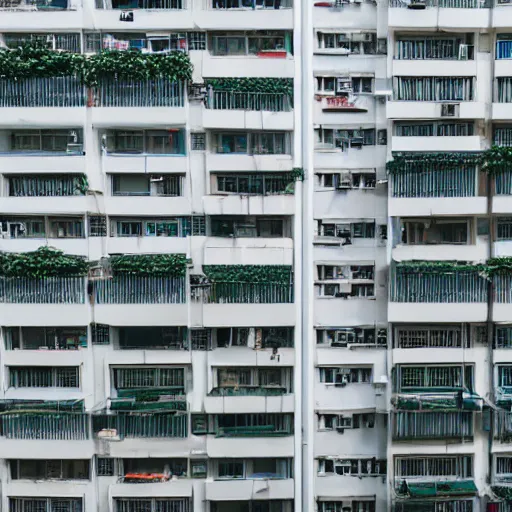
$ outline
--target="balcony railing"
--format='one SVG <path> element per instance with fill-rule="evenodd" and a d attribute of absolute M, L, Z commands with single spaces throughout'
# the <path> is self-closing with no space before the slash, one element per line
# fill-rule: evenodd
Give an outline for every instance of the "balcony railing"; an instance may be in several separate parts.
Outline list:
<path fill-rule="evenodd" d="M 497 80 L 497 99 L 495 100 L 499 103 L 512 103 L 512 77 L 498 77 Z"/>
<path fill-rule="evenodd" d="M 394 412 L 392 415 L 392 436 L 395 441 L 421 439 L 473 438 L 473 412 Z"/>
<path fill-rule="evenodd" d="M 0 415 L 0 421 L 1 435 L 8 439 L 20 439 L 27 440 L 31 439 L 42 440 L 84 440 L 89 439 L 90 422 L 88 414 L 82 413 L 54 412 L 32 412 L 28 411 L 16 413 L 12 412 Z"/>
<path fill-rule="evenodd" d="M 192 298 L 196 300 L 201 300 L 205 303 L 228 304 L 255 304 L 259 303 L 263 304 L 292 303 L 294 299 L 293 296 L 293 284 L 269 283 L 247 283 L 225 282 L 218 282 L 204 287 L 192 289 Z"/>
<path fill-rule="evenodd" d="M 9 195 L 16 197 L 58 197 L 84 195 L 86 184 L 84 177 L 75 175 L 39 176 L 25 176 L 18 176 L 8 177 L 9 189 Z"/>
<path fill-rule="evenodd" d="M 421 2 L 428 7 L 453 8 L 469 9 L 488 8 L 491 6 L 491 0 L 486 0 L 482 1 L 480 0 L 426 0 Z M 411 2 L 404 0 L 390 0 L 390 7 L 400 7 L 405 8 L 410 6 Z"/>
<path fill-rule="evenodd" d="M 508 170 L 498 171 L 495 176 L 496 195 L 512 195 L 512 171 Z"/>
<path fill-rule="evenodd" d="M 75 77 L 54 77 L 50 78 L 27 78 L 16 80 L 12 80 L 0 79 L 0 108 L 11 107 L 81 107 L 85 106 L 85 90 L 79 79 Z"/>
<path fill-rule="evenodd" d="M 448 36 L 442 39 L 438 38 L 426 37 L 423 39 L 409 39 L 396 41 L 396 46 L 395 59 L 402 60 L 429 60 L 433 59 L 446 60 L 458 60 L 463 58 L 461 47 L 467 48 L 467 54 L 464 60 L 469 59 L 473 59 L 474 51 L 473 45 L 465 45 L 462 37 L 458 38 Z"/>
<path fill-rule="evenodd" d="M 191 512 L 193 509 L 191 502 L 191 498 L 158 498 L 144 497 L 131 498 L 115 498 L 115 510 L 118 512 Z"/>
<path fill-rule="evenodd" d="M 97 281 L 94 286 L 96 303 L 99 304 L 174 304 L 185 303 L 186 295 L 185 279 L 180 277 L 145 277 L 126 275 L 121 275 L 109 280 Z"/>
<path fill-rule="evenodd" d="M 474 503 L 472 499 L 464 499 L 458 500 L 454 499 L 429 501 L 423 500 L 408 500 L 401 503 L 396 503 L 393 508 L 393 512 L 454 512 L 473 512 L 478 509 L 474 509 Z M 505 512 L 505 510 L 500 510 L 500 512 Z"/>
<path fill-rule="evenodd" d="M 220 396 L 224 397 L 241 396 L 281 396 L 287 393 L 287 389 L 284 387 L 272 386 L 274 387 L 252 386 L 238 386 L 236 387 L 223 387 L 213 388 L 209 395 L 210 396 Z"/>
<path fill-rule="evenodd" d="M 397 269 L 392 273 L 390 288 L 390 301 L 395 302 L 422 303 L 479 303 L 487 301 L 487 281 L 475 272 L 467 272 L 459 271 L 448 273 L 437 273 L 403 272 Z"/>
<path fill-rule="evenodd" d="M 398 77 L 394 79 L 394 100 L 399 101 L 472 101 L 474 98 L 474 77 Z"/>
<path fill-rule="evenodd" d="M 415 198 L 442 197 L 472 197 L 476 195 L 477 171 L 475 166 L 462 166 L 458 168 L 448 169 L 440 169 L 436 167 L 429 168 L 414 169 L 392 174 L 391 193 L 392 197 L 401 198 L 411 197 Z"/>
<path fill-rule="evenodd" d="M 292 0 L 208 0 L 210 7 L 214 9 L 234 9 L 249 10 L 258 9 L 256 10 L 264 9 L 268 9 L 270 10 L 284 8 L 292 8 L 293 4 Z"/>
<path fill-rule="evenodd" d="M 183 107 L 185 98 L 185 87 L 183 83 L 173 83 L 163 79 L 139 81 L 103 81 L 94 92 L 94 106 L 99 107 Z"/>
<path fill-rule="evenodd" d="M 11 11 L 35 11 L 33 10 L 51 12 L 65 10 L 76 10 L 82 4 L 79 2 L 74 2 L 67 0 L 0 0 L 0 11 L 4 10 Z"/>
<path fill-rule="evenodd" d="M 136 9 L 159 10 L 180 10 L 186 8 L 186 0 L 114 0 L 110 1 L 104 0 L 96 0 L 95 5 L 97 9 L 109 9 L 132 10 Z"/>
<path fill-rule="evenodd" d="M 37 304 L 83 304 L 85 301 L 85 280 L 81 277 L 51 277 L 38 279 L 19 277 L 0 277 L 0 303 Z"/>
<path fill-rule="evenodd" d="M 289 96 L 284 94 L 266 93 L 233 92 L 227 91 L 216 91 L 212 90 L 208 92 L 206 99 L 206 108 L 210 109 L 233 110 L 265 111 L 278 112 L 288 112 L 292 110 L 292 104 Z"/>
<path fill-rule="evenodd" d="M 93 431 L 97 434 L 105 430 L 109 431 L 115 430 L 117 435 L 122 439 L 127 438 L 184 438 L 188 436 L 188 418 L 186 414 L 161 413 L 120 413 L 116 414 L 93 414 L 92 419 Z"/>

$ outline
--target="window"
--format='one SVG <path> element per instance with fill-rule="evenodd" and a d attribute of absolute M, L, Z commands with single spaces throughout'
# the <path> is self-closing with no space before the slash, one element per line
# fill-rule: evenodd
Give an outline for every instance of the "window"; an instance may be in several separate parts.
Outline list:
<path fill-rule="evenodd" d="M 1 220 L 2 230 L 9 235 L 10 238 L 45 238 L 46 236 L 45 219 L 41 217 L 33 217 L 31 218 L 17 218 L 3 219 Z"/>
<path fill-rule="evenodd" d="M 398 365 L 396 369 L 397 382 L 399 391 L 405 391 L 409 388 L 426 388 L 435 387 L 462 388 L 473 389 L 473 367 L 469 365 L 449 366 L 448 365 L 442 366 L 412 366 Z"/>
<path fill-rule="evenodd" d="M 211 347 L 211 329 L 194 329 L 189 332 L 191 332 L 191 340 L 192 350 L 209 350 Z"/>
<path fill-rule="evenodd" d="M 191 218 L 192 222 L 192 235 L 195 236 L 205 236 L 206 232 L 206 226 L 205 217 L 203 216 L 194 216 Z"/>
<path fill-rule="evenodd" d="M 50 238 L 84 238 L 84 227 L 82 219 L 63 219 L 49 218 L 50 232 Z"/>
<path fill-rule="evenodd" d="M 211 236 L 240 238 L 245 237 L 282 238 L 284 235 L 284 221 L 281 219 L 264 219 L 251 217 L 245 218 L 215 217 L 211 217 Z"/>
<path fill-rule="evenodd" d="M 375 238 L 375 222 L 366 222 L 366 221 L 351 223 L 341 223 L 337 224 L 333 223 L 323 223 L 319 220 L 319 235 L 325 237 L 343 238 L 350 242 L 352 238 Z"/>
<path fill-rule="evenodd" d="M 250 133 L 244 132 L 233 132 L 231 133 L 220 133 L 214 134 L 215 148 L 216 153 L 229 154 L 258 154 L 262 155 L 267 154 L 290 154 L 288 138 L 288 134 L 284 132 L 254 132 Z"/>
<path fill-rule="evenodd" d="M 185 388 L 185 368 L 156 368 L 147 367 L 143 368 L 113 368 L 114 385 L 116 389 L 155 388 L 161 388 L 174 387 L 178 392 L 183 392 Z"/>
<path fill-rule="evenodd" d="M 197 132 L 195 133 L 191 133 L 191 150 L 194 151 L 204 151 L 206 148 L 206 135 L 203 131 L 202 133 Z"/>
<path fill-rule="evenodd" d="M 9 512 L 83 512 L 83 503 L 81 498 L 17 498 L 9 497 Z"/>
<path fill-rule="evenodd" d="M 474 77 L 396 77 L 394 80 L 394 99 L 401 101 L 472 101 L 474 98 Z"/>
<path fill-rule="evenodd" d="M 470 345 L 470 339 L 466 337 L 460 326 L 434 326 L 430 327 L 414 326 L 409 327 L 405 326 L 401 327 L 397 327 L 395 331 L 394 341 L 397 348 L 419 348 L 438 347 L 436 348 L 448 347 L 459 348 L 464 347 L 468 348 Z"/>
<path fill-rule="evenodd" d="M 339 476 L 344 476 L 348 475 L 357 476 L 365 476 L 386 475 L 386 460 L 366 459 L 324 459 L 320 458 L 318 461 L 318 474 L 325 474 L 332 473 Z"/>
<path fill-rule="evenodd" d="M 180 224 L 178 220 L 172 220 L 170 221 L 147 221 L 144 223 L 145 227 L 145 236 L 168 237 L 176 237 L 180 235 Z"/>
<path fill-rule="evenodd" d="M 220 174 L 215 174 L 216 182 L 216 193 L 222 193 L 245 194 L 253 194 L 264 195 L 289 193 L 290 185 L 293 185 L 295 180 L 289 173 L 269 173 L 266 172 L 258 174 L 237 174 L 231 173 L 222 175 Z"/>
<path fill-rule="evenodd" d="M 107 236 L 107 220 L 106 216 L 88 216 L 89 236 L 93 237 L 100 236 Z"/>
<path fill-rule="evenodd" d="M 190 512 L 192 507 L 191 506 L 189 498 L 114 498 L 116 512 Z"/>
<path fill-rule="evenodd" d="M 10 150 L 14 152 L 54 152 L 72 154 L 82 154 L 82 147 L 83 141 L 82 134 L 82 130 L 75 129 L 69 130 L 26 130 L 16 131 L 11 134 L 11 139 Z"/>
<path fill-rule="evenodd" d="M 201 50 L 206 50 L 206 32 L 187 32 L 188 47 L 190 51 Z"/>
<path fill-rule="evenodd" d="M 355 55 L 363 54 L 367 55 L 376 53 L 376 33 L 371 32 L 338 33 L 324 32 L 318 31 L 317 36 L 318 50 L 334 50 L 342 55 L 356 54 Z"/>
<path fill-rule="evenodd" d="M 322 367 L 319 369 L 320 373 L 320 382 L 328 384 L 345 385 L 351 383 L 370 383 L 372 376 L 372 368 L 357 368 L 335 367 Z"/>
<path fill-rule="evenodd" d="M 321 94 L 330 94 L 341 95 L 358 94 L 362 93 L 369 94 L 373 93 L 373 84 L 374 78 L 372 77 L 361 76 L 343 77 L 318 76 L 316 79 L 317 92 Z"/>
<path fill-rule="evenodd" d="M 469 239 L 471 223 L 467 220 L 445 220 L 430 219 L 423 221 L 408 221 L 404 223 L 403 238 L 403 243 L 411 245 L 444 244 L 467 244 Z M 498 234 L 499 232 L 499 220 L 498 222 Z"/>
<path fill-rule="evenodd" d="M 70 459 L 60 460 L 36 460 L 25 459 L 21 460 L 10 460 L 11 478 L 14 480 L 22 479 L 39 480 L 45 480 L 49 479 L 58 480 L 76 479 L 85 480 L 89 479 L 89 460 L 76 460 Z"/>
<path fill-rule="evenodd" d="M 167 175 L 140 175 L 136 174 L 120 175 L 112 175 L 112 191 L 113 195 L 131 196 L 183 196 L 183 176 L 175 174 Z"/>
<path fill-rule="evenodd" d="M 318 280 L 374 280 L 374 265 L 317 265 Z"/>
<path fill-rule="evenodd" d="M 9 383 L 10 387 L 19 388 L 44 388 L 48 387 L 69 388 L 79 388 L 80 372 L 79 367 L 42 367 L 9 367 Z"/>
<path fill-rule="evenodd" d="M 113 153 L 144 154 L 185 154 L 184 134 L 184 130 L 177 128 L 172 128 L 167 130 L 155 130 L 119 131 L 107 132 L 107 153 Z"/>
<path fill-rule="evenodd" d="M 345 505 L 348 502 L 336 501 L 318 501 L 318 512 L 346 512 L 349 508 L 351 512 L 376 512 L 375 501 L 357 501 L 353 500 L 355 501 L 350 502 L 350 506 Z"/>
<path fill-rule="evenodd" d="M 374 428 L 375 426 L 376 417 L 375 413 L 363 413 L 361 414 L 354 414 L 350 416 L 337 415 L 333 414 L 320 414 L 318 417 L 318 431 L 343 429 L 348 428 L 354 429 L 365 428 Z"/>
<path fill-rule="evenodd" d="M 286 33 L 281 31 L 255 31 L 250 33 L 240 32 L 213 32 L 210 36 L 210 51 L 212 55 L 223 56 L 252 55 L 257 55 L 261 52 L 275 50 L 286 51 L 286 45 L 285 41 L 288 37 Z"/>
<path fill-rule="evenodd" d="M 317 142 L 317 145 L 323 146 L 334 149 L 338 148 L 345 151 L 351 148 L 360 149 L 364 146 L 369 145 L 375 145 L 375 129 L 361 129 L 357 130 L 347 129 L 322 129 L 324 128 L 315 130 Z"/>
<path fill-rule="evenodd" d="M 512 240 L 512 218 L 508 217 L 498 217 L 497 222 L 497 240 Z"/>
<path fill-rule="evenodd" d="M 54 350 L 76 350 L 87 345 L 87 329 L 83 327 L 5 327 L 5 336 L 6 348 L 9 350 L 19 349 L 24 350 L 35 350 L 43 348 Z"/>
<path fill-rule="evenodd" d="M 12 49 L 27 43 L 38 43 L 47 47 L 48 49 L 56 51 L 60 50 L 75 53 L 81 53 L 80 46 L 80 33 L 62 33 L 58 34 L 54 33 L 6 33 L 4 36 L 4 40 L 7 47 Z M 9 6 L 4 3 L 2 6 Z"/>
<path fill-rule="evenodd" d="M 241 479 L 245 478 L 244 465 L 243 461 L 234 459 L 236 460 L 219 461 L 218 466 L 218 478 L 229 479 Z"/>
<path fill-rule="evenodd" d="M 374 169 L 369 169 L 367 170 L 355 171 L 329 172 L 320 172 L 316 173 L 318 178 L 317 184 L 319 188 L 338 189 L 374 189 L 376 186 L 376 174 Z"/>
<path fill-rule="evenodd" d="M 115 459 L 111 458 L 100 457 L 96 457 L 96 470 L 97 476 L 115 476 Z"/>
<path fill-rule="evenodd" d="M 396 457 L 394 467 L 396 479 L 409 478 L 422 479 L 420 478 L 430 479 L 433 477 L 440 477 L 453 479 L 462 478 L 473 478 L 473 457 L 470 455 L 462 455 L 460 456 L 444 456 L 422 457 Z"/>
<path fill-rule="evenodd" d="M 396 136 L 423 136 L 470 136 L 474 135 L 474 123 L 468 122 L 453 122 L 449 123 L 443 122 L 432 122 L 428 123 L 395 123 L 394 128 Z"/>
<path fill-rule="evenodd" d="M 330 347 L 346 347 L 349 345 L 387 346 L 387 329 L 371 327 L 364 328 L 352 327 L 335 329 L 317 329 L 317 344 L 322 345 L 326 345 Z"/>
<path fill-rule="evenodd" d="M 473 41 L 473 34 L 444 34 L 437 36 L 398 36 L 395 45 L 395 58 L 402 60 L 428 60 L 433 59 L 452 60 L 456 59 L 461 60 L 473 59 L 474 50 Z"/>
<path fill-rule="evenodd" d="M 92 344 L 102 345 L 106 345 L 110 344 L 110 328 L 108 325 L 100 324 L 91 324 Z"/>

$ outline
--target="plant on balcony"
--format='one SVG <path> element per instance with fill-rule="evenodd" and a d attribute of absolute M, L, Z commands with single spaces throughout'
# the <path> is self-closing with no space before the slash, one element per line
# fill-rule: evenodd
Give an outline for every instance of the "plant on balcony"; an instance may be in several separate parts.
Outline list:
<path fill-rule="evenodd" d="M 292 266 L 276 265 L 203 265 L 203 272 L 210 282 L 254 283 L 262 283 L 291 284 L 293 277 L 292 270 Z"/>
<path fill-rule="evenodd" d="M 491 486 L 491 489 L 495 496 L 504 500 L 508 502 L 512 501 L 512 487 L 504 486 Z"/>
<path fill-rule="evenodd" d="M 416 273 L 429 274 L 461 272 L 480 272 L 486 270 L 486 266 L 481 264 L 475 264 L 453 261 L 405 261 L 396 264 L 396 271 L 401 274 Z"/>
<path fill-rule="evenodd" d="M 145 276 L 161 276 L 182 277 L 186 275 L 186 270 L 188 261 L 185 254 L 157 254 L 153 255 L 129 255 L 111 256 L 110 261 L 114 274 Z"/>
<path fill-rule="evenodd" d="M 251 93 L 262 93 L 283 94 L 293 98 L 293 79 L 285 78 L 209 78 L 205 80 L 206 87 L 211 86 L 216 91 L 242 92 Z"/>
<path fill-rule="evenodd" d="M 481 163 L 482 153 L 447 152 L 433 153 L 409 152 L 401 152 L 399 153 L 393 153 L 393 160 L 387 162 L 386 166 L 388 173 L 393 173 L 413 171 L 417 169 L 427 167 L 441 170 L 451 168 L 455 166 L 472 165 L 477 165 Z"/>
<path fill-rule="evenodd" d="M 84 258 L 79 256 L 67 255 L 55 248 L 44 246 L 32 252 L 22 253 L 0 253 L 0 275 L 8 277 L 22 277 L 35 278 L 77 276 L 83 276 L 87 274 L 88 268 L 88 264 Z"/>
<path fill-rule="evenodd" d="M 43 78 L 73 76 L 82 76 L 86 60 L 84 55 L 65 52 L 58 52 L 50 50 L 42 43 L 30 42 L 13 49 L 0 49 L 0 78 L 16 80 L 22 78 Z"/>
<path fill-rule="evenodd" d="M 87 86 L 96 86 L 103 80 L 114 80 L 112 79 L 143 81 L 162 78 L 167 79 L 171 82 L 178 82 L 192 80 L 192 65 L 188 54 L 181 52 L 172 52 L 168 54 L 144 54 L 134 51 L 104 51 L 87 59 L 84 74 L 84 81 Z"/>
<path fill-rule="evenodd" d="M 304 170 L 303 168 L 295 167 L 297 168 L 293 168 L 290 174 L 292 178 L 296 181 L 304 181 L 305 175 Z"/>
<path fill-rule="evenodd" d="M 508 170 L 512 170 L 512 147 L 498 146 L 493 146 L 493 147 L 485 151 L 482 156 L 482 169 L 491 175 Z"/>

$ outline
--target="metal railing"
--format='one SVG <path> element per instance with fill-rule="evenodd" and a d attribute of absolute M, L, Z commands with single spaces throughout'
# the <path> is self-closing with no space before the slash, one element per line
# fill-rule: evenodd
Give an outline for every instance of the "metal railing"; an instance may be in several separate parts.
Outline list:
<path fill-rule="evenodd" d="M 440 456 L 401 457 L 396 457 L 394 465 L 396 479 L 410 479 L 419 478 L 424 479 L 429 477 L 468 478 L 473 477 L 473 457 L 470 455 L 458 455 L 448 456 L 438 455 Z"/>
<path fill-rule="evenodd" d="M 395 302 L 420 303 L 485 303 L 487 299 L 487 281 L 476 272 L 432 273 L 404 273 L 394 270 L 391 277 L 390 288 L 390 301 Z"/>
<path fill-rule="evenodd" d="M 192 290 L 192 298 L 196 300 L 201 300 L 205 303 L 228 304 L 245 304 L 260 303 L 265 304 L 292 303 L 294 299 L 293 288 L 293 284 L 269 283 L 247 283 L 225 282 L 216 282 L 206 287 L 196 288 Z"/>
<path fill-rule="evenodd" d="M 183 107 L 185 99 L 185 85 L 182 83 L 173 83 L 163 79 L 139 81 L 134 80 L 104 81 L 94 90 L 94 106 L 99 107 Z"/>
<path fill-rule="evenodd" d="M 394 440 L 425 439 L 468 438 L 473 437 L 473 413 L 469 412 L 392 412 L 392 435 Z"/>
<path fill-rule="evenodd" d="M 285 112 L 291 111 L 292 107 L 291 101 L 289 96 L 285 94 L 269 93 L 235 92 L 210 90 L 206 97 L 206 108 L 211 109 L 243 110 L 258 111 Z"/>
<path fill-rule="evenodd" d="M 496 195 L 512 195 L 512 170 L 508 170 L 498 171 L 495 176 Z"/>
<path fill-rule="evenodd" d="M 269 9 L 271 10 L 283 8 L 293 8 L 293 0 L 207 0 L 210 8 L 215 9 L 233 9 L 252 10 Z"/>
<path fill-rule="evenodd" d="M 497 97 L 496 101 L 499 103 L 512 103 L 512 77 L 498 77 L 497 80 Z"/>
<path fill-rule="evenodd" d="M 397 77 L 394 81 L 394 100 L 399 101 L 471 101 L 474 99 L 474 77 Z"/>
<path fill-rule="evenodd" d="M 512 127 L 502 127 L 500 128 L 496 127 L 494 131 L 493 144 L 499 146 L 505 146 L 509 147 L 512 146 Z"/>
<path fill-rule="evenodd" d="M 490 0 L 423 0 L 422 3 L 425 3 L 426 7 L 455 8 L 468 9 L 489 8 L 491 4 Z M 398 7 L 405 8 L 411 6 L 411 2 L 407 0 L 390 0 L 390 7 Z"/>
<path fill-rule="evenodd" d="M 512 412 L 497 409 L 493 411 L 494 417 L 494 431 L 493 433 L 495 438 L 503 442 L 508 442 L 512 441 Z"/>
<path fill-rule="evenodd" d="M 425 500 L 417 501 L 413 499 L 408 499 L 401 503 L 396 503 L 393 508 L 392 512 L 461 512 L 473 512 L 477 510 L 474 506 L 474 499 L 449 499 L 433 500 L 429 501 Z M 509 512 L 504 509 L 500 509 L 499 512 Z"/>
<path fill-rule="evenodd" d="M 191 502 L 191 498 L 138 498 L 114 498 L 116 512 L 191 512 L 193 509 Z"/>
<path fill-rule="evenodd" d="M 73 77 L 53 77 L 51 78 L 26 78 L 15 80 L 0 79 L 0 108 L 11 107 L 81 107 L 85 106 L 85 89 L 79 78 Z"/>
<path fill-rule="evenodd" d="M 113 414 L 96 414 L 92 416 L 93 431 L 97 433 L 105 429 L 112 430 L 116 430 L 118 435 L 121 439 L 126 438 L 184 438 L 188 436 L 188 418 L 186 414 L 161 413 L 129 413 L 125 414 L 121 413 Z"/>
<path fill-rule="evenodd" d="M 96 0 L 95 5 L 97 9 L 111 9 L 118 10 L 116 9 L 127 10 L 141 9 L 152 10 L 179 10 L 187 8 L 186 0 L 113 0 L 110 2 L 106 2 L 106 0 Z"/>
<path fill-rule="evenodd" d="M 37 279 L 33 278 L 15 277 L 0 277 L 0 303 L 39 304 L 81 304 L 85 303 L 85 279 L 82 277 L 50 277 Z"/>
<path fill-rule="evenodd" d="M 0 419 L 1 435 L 9 439 L 22 439 L 27 440 L 31 439 L 44 440 L 84 440 L 89 439 L 90 421 L 89 415 L 85 413 L 42 412 L 38 413 L 22 412 L 24 413 L 10 413 L 0 415 Z"/>
<path fill-rule="evenodd" d="M 494 301 L 497 303 L 512 303 L 512 278 L 508 275 L 497 275 L 493 277 L 494 287 Z"/>
<path fill-rule="evenodd" d="M 72 2 L 68 0 L 0 0 L 0 11 L 4 10 L 11 11 L 35 11 L 33 10 L 52 12 L 64 10 L 76 10 L 81 6 L 81 2 Z"/>
<path fill-rule="evenodd" d="M 239 174 L 235 173 L 219 174 L 214 174 L 217 184 L 217 193 L 237 194 L 246 195 L 265 195 L 288 194 L 293 194 L 294 190 L 295 178 L 289 173 L 269 173 L 264 172 L 256 174 Z"/>
<path fill-rule="evenodd" d="M 428 60 L 432 59 L 451 60 L 461 59 L 461 53 L 460 49 L 463 44 L 464 38 L 448 38 L 443 39 L 431 37 L 425 37 L 423 40 L 417 39 L 400 40 L 396 41 L 396 45 L 395 58 L 399 60 Z M 468 52 L 467 59 L 473 59 L 473 45 L 466 45 Z"/>
<path fill-rule="evenodd" d="M 423 168 L 415 170 L 413 169 L 398 173 L 393 174 L 391 180 L 391 193 L 392 197 L 402 198 L 409 197 L 425 198 L 430 197 L 472 197 L 476 195 L 477 171 L 475 166 L 464 166 L 459 168 L 449 169 L 439 169 L 435 167 L 428 169 Z"/>
<path fill-rule="evenodd" d="M 496 43 L 496 60 L 508 59 L 512 59 L 512 40 L 498 40 Z"/>
<path fill-rule="evenodd" d="M 97 304 L 174 304 L 185 303 L 186 297 L 185 277 L 166 277 L 162 276 L 148 277 L 144 277 L 128 275 L 121 275 L 108 280 L 94 282 L 95 298 Z"/>
<path fill-rule="evenodd" d="M 8 176 L 9 192 L 9 196 L 20 197 L 58 197 L 84 195 L 85 191 L 83 177 L 75 175 L 41 176 Z"/>
<path fill-rule="evenodd" d="M 442 327 L 430 328 L 408 327 L 398 327 L 395 332 L 394 343 L 397 348 L 443 348 L 447 347 L 460 348 L 463 346 L 463 334 L 460 327 L 454 327 L 446 328 Z"/>

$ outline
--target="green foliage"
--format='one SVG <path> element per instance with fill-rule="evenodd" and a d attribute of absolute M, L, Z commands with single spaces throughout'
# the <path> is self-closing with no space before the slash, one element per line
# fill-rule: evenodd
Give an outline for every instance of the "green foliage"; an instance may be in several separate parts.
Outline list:
<path fill-rule="evenodd" d="M 424 153 L 420 152 L 403 152 L 398 153 L 393 153 L 393 160 L 387 162 L 386 167 L 388 172 L 392 173 L 414 171 L 420 171 L 426 168 L 430 169 L 435 168 L 441 170 L 468 165 L 479 165 L 482 160 L 482 153 L 454 152 Z"/>
<path fill-rule="evenodd" d="M 206 277 L 212 282 L 254 283 L 265 283 L 288 284 L 293 281 L 292 266 L 274 265 L 203 265 L 203 271 Z"/>
<path fill-rule="evenodd" d="M 0 49 L 0 78 L 9 79 L 15 79 L 39 77 L 44 78 L 52 77 L 75 76 L 82 76 L 86 59 L 83 55 L 64 52 L 56 52 L 49 49 L 44 45 L 40 43 L 32 43 L 23 45 L 11 50 L 7 49 Z"/>
<path fill-rule="evenodd" d="M 5 49 L 0 49 L 0 78 L 10 79 L 59 77 L 64 76 L 76 76 L 81 78 L 86 86 L 95 86 L 106 80 L 123 79 L 137 80 L 141 81 L 160 78 L 164 78 L 174 82 L 192 80 L 192 66 L 188 54 L 181 52 L 172 52 L 168 54 L 145 54 L 135 51 L 105 51 L 87 58 L 83 55 L 65 52 L 57 52 L 49 49 L 42 43 L 28 43 L 11 50 Z"/>
<path fill-rule="evenodd" d="M 160 78 L 165 78 L 172 82 L 187 81 L 192 79 L 192 66 L 188 54 L 181 52 L 172 52 L 168 54 L 145 54 L 135 51 L 104 51 L 87 59 L 85 68 L 84 81 L 87 86 L 94 86 L 99 84 L 103 81 L 117 79 L 142 81 Z"/>
<path fill-rule="evenodd" d="M 205 80 L 206 86 L 210 86 L 216 91 L 243 92 L 252 92 L 282 94 L 288 95 L 291 99 L 293 96 L 293 79 L 285 78 L 209 78 Z"/>
<path fill-rule="evenodd" d="M 402 274 L 411 273 L 437 273 L 470 272 L 477 272 L 486 276 L 490 276 L 502 274 L 508 274 L 512 275 L 512 257 L 500 257 L 498 258 L 492 258 L 483 263 L 473 264 L 465 262 L 451 261 L 408 261 L 397 263 L 396 268 L 397 272 Z"/>
<path fill-rule="evenodd" d="M 500 498 L 506 501 L 512 501 L 512 487 L 504 486 L 491 486 L 492 491 L 496 497 Z"/>
<path fill-rule="evenodd" d="M 22 253 L 0 253 L 0 275 L 8 277 L 23 277 L 36 278 L 53 277 L 76 276 L 83 276 L 87 274 L 88 269 L 88 265 L 84 257 L 69 255 L 65 255 L 62 251 L 49 247 L 41 247 L 34 252 Z"/>
<path fill-rule="evenodd" d="M 186 275 L 186 269 L 188 261 L 185 254 L 156 254 L 154 255 L 129 255 L 111 256 L 110 261 L 114 274 L 128 274 L 142 276 L 169 276 L 180 277 Z"/>
<path fill-rule="evenodd" d="M 304 169 L 302 168 L 300 168 L 296 167 L 298 168 L 293 168 L 291 172 L 291 175 L 295 181 L 304 181 L 305 176 Z"/>
<path fill-rule="evenodd" d="M 484 152 L 482 158 L 482 169 L 491 175 L 508 170 L 512 170 L 512 147 L 494 146 Z"/>

